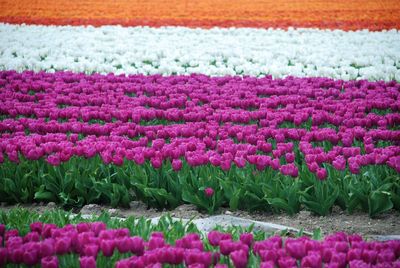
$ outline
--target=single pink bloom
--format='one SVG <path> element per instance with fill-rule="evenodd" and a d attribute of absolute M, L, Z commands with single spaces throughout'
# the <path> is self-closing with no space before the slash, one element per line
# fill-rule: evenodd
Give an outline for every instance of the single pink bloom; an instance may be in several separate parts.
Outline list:
<path fill-rule="evenodd" d="M 209 187 L 204 190 L 206 196 L 208 197 L 212 197 L 214 193 L 214 190 L 211 188 Z"/>

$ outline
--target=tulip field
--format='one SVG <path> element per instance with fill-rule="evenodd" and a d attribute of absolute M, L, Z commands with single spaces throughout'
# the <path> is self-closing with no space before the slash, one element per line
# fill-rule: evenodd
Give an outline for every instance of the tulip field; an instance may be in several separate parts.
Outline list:
<path fill-rule="evenodd" d="M 337 81 L 326 78 L 300 78 L 288 77 L 283 79 L 240 77 L 209 77 L 202 75 L 179 76 L 141 75 L 118 76 L 114 75 L 30 72 L 2 71 L 0 75 L 2 108 L 1 135 L 2 165 L 0 184 L 1 201 L 11 202 L 53 201 L 68 207 L 94 203 L 106 203 L 115 206 L 127 206 L 134 197 L 158 208 L 172 208 L 186 201 L 212 213 L 221 206 L 228 206 L 232 209 L 283 211 L 292 214 L 298 212 L 302 206 L 320 215 L 326 215 L 335 203 L 345 210 L 363 209 L 372 216 L 393 208 L 400 209 L 400 187 L 398 174 L 400 170 L 400 102 L 400 84 L 395 82 Z M 211 188 L 215 194 L 205 194 L 204 188 Z"/>
<path fill-rule="evenodd" d="M 295 215 L 301 211 L 308 211 L 314 215 L 327 216 L 335 209 L 347 214 L 362 213 L 372 218 L 400 211 L 400 7 L 399 1 L 301 1 L 268 0 L 130 1 L 52 1 L 0 0 L 0 204 L 11 205 L 55 202 L 60 209 L 75 210 L 91 203 L 127 209 L 132 201 L 142 201 L 148 208 L 172 210 L 184 204 L 194 205 L 201 213 L 215 214 L 223 210 Z M 40 215 L 18 209 L 0 213 L 0 267 L 186 267 L 400 267 L 400 243 L 396 241 L 378 242 L 366 241 L 360 235 L 341 232 L 323 237 L 286 237 L 248 230 L 220 229 L 204 234 L 192 226 L 175 223 L 166 215 L 157 227 L 142 219 L 128 219 L 122 222 L 103 216 L 90 221 L 59 211 Z"/>

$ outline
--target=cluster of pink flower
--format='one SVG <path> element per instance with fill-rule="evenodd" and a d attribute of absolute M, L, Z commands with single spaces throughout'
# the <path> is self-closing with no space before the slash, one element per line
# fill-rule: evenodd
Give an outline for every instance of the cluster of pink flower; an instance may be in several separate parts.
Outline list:
<path fill-rule="evenodd" d="M 226 267 L 229 260 L 237 268 L 247 268 L 251 257 L 257 262 L 261 259 L 261 267 L 297 267 L 298 262 L 303 267 L 335 267 L 385 267 L 400 267 L 400 241 L 374 242 L 365 242 L 359 235 L 348 235 L 341 233 L 328 236 L 322 241 L 313 240 L 307 237 L 282 239 L 282 237 L 274 236 L 262 241 L 255 241 L 251 233 L 242 234 L 239 241 L 233 241 L 231 234 L 214 231 L 208 233 L 208 242 L 212 247 L 211 251 L 205 250 L 205 245 L 198 234 L 193 233 L 176 240 L 174 245 L 167 244 L 162 233 L 158 232 L 152 233 L 148 242 L 137 236 L 131 237 L 128 229 L 107 229 L 105 224 L 100 222 L 88 223 L 81 223 L 58 228 L 53 224 L 45 224 L 37 222 L 30 225 L 31 231 L 21 238 L 16 229 L 6 231 L 4 225 L 0 225 L 0 266 L 10 263 L 17 264 L 35 265 L 41 263 L 43 268 L 59 267 L 58 256 L 66 254 L 78 254 L 81 267 L 96 267 L 96 260 L 99 254 L 109 258 L 117 252 L 132 256 L 116 261 L 116 268 L 133 267 L 160 267 L 164 264 L 176 265 L 183 264 L 189 267 Z"/>
<path fill-rule="evenodd" d="M 11 161 L 18 162 L 20 152 L 26 159 L 35 160 L 45 156 L 50 164 L 57 165 L 68 160 L 75 155 L 89 158 L 99 154 L 105 163 L 123 164 L 124 158 L 141 165 L 148 159 L 155 168 L 160 167 L 165 160 L 171 160 L 174 170 L 180 170 L 183 157 L 191 167 L 210 163 L 228 171 L 233 164 L 243 168 L 248 162 L 261 170 L 269 167 L 296 178 L 298 172 L 293 141 L 299 141 L 299 147 L 306 160 L 307 167 L 321 179 L 326 179 L 327 172 L 322 163 L 332 164 L 337 170 L 344 170 L 347 166 L 352 173 L 358 173 L 363 165 L 387 165 L 400 172 L 400 131 L 395 129 L 400 123 L 399 83 L 356 81 L 346 82 L 320 78 L 288 78 L 280 80 L 235 77 L 213 78 L 200 75 L 167 77 L 157 76 L 142 76 L 86 75 L 61 72 L 55 74 L 5 71 L 0 73 L 0 86 L 4 88 L 0 93 L 0 114 L 9 117 L 0 121 L 0 163 L 5 153 Z M 334 148 L 315 147 L 312 142 L 329 142 Z M 373 109 L 391 111 L 382 115 L 372 112 Z M 380 140 L 392 144 L 385 147 L 376 146 Z M 156 120 L 154 125 L 142 125 L 141 121 Z M 306 129 L 300 125 L 310 120 L 312 124 Z M 292 123 L 293 127 L 280 127 L 282 123 Z M 336 129 L 324 127 L 324 123 L 334 125 Z M 94 123 L 89 120 L 102 120 L 104 123 Z M 361 147 L 354 146 L 355 141 L 361 143 Z"/>

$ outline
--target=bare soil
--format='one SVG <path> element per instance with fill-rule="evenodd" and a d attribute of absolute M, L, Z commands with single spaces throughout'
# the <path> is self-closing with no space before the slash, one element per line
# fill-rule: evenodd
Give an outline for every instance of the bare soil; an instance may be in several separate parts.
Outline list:
<path fill-rule="evenodd" d="M 334 208 L 331 215 L 322 217 L 313 214 L 308 211 L 302 211 L 294 216 L 290 216 L 285 214 L 274 214 L 262 212 L 251 213 L 243 211 L 230 211 L 226 209 L 222 209 L 216 214 L 222 214 L 235 216 L 248 219 L 278 224 L 311 232 L 319 227 L 324 235 L 340 231 L 352 234 L 357 233 L 365 237 L 372 237 L 382 235 L 400 235 L 400 212 L 392 210 L 375 218 L 370 218 L 366 213 L 360 212 L 349 214 L 343 211 L 338 208 Z M 140 202 L 134 201 L 129 209 L 117 208 L 111 208 L 107 206 L 93 205 L 84 206 L 83 209 L 72 211 L 76 213 L 80 212 L 83 214 L 99 214 L 105 210 L 113 216 L 125 218 L 130 216 L 151 218 L 160 216 L 167 213 L 174 217 L 189 219 L 194 218 L 204 218 L 210 215 L 201 213 L 192 205 L 182 205 L 173 210 L 167 211 L 166 210 L 160 211 L 153 209 L 148 209 L 146 205 Z M 53 202 L 46 205 L 42 204 L 18 205 L 20 207 L 24 207 L 39 212 L 43 212 L 47 210 L 56 209 L 57 207 Z M 0 210 L 8 210 L 17 206 L 9 206 L 2 204 Z"/>

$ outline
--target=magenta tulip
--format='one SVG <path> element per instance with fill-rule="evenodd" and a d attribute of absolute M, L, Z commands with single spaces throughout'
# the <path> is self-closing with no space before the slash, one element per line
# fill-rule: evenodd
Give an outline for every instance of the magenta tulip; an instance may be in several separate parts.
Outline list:
<path fill-rule="evenodd" d="M 59 262 L 57 256 L 49 256 L 41 259 L 41 264 L 42 268 L 58 268 L 59 266 Z"/>

